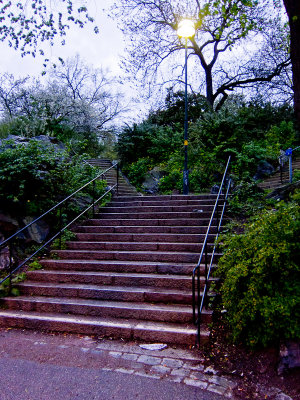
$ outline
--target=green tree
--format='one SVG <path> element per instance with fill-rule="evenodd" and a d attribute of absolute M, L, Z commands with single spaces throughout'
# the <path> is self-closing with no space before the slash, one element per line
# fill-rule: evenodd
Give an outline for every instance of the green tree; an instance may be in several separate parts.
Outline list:
<path fill-rule="evenodd" d="M 164 102 L 164 105 L 153 111 L 151 111 L 147 119 L 151 123 L 163 126 L 169 126 L 174 127 L 182 126 L 185 107 L 185 93 L 182 91 L 174 91 L 174 88 L 169 88 Z M 188 110 L 189 122 L 195 122 L 204 112 L 209 111 L 209 107 L 205 98 L 205 97 L 197 93 L 188 93 Z"/>

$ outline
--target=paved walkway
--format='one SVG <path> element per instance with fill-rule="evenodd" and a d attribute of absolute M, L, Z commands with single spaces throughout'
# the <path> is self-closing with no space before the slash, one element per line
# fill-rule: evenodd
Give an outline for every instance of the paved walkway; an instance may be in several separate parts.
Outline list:
<path fill-rule="evenodd" d="M 212 400 L 220 400 L 226 398 L 233 398 L 234 383 L 218 375 L 210 368 L 205 369 L 195 350 L 186 350 L 168 347 L 160 351 L 145 350 L 135 343 L 124 343 L 120 341 L 101 340 L 90 337 L 75 335 L 54 335 L 31 331 L 26 331 L 10 329 L 6 330 L 2 329 L 0 333 L 0 396 L 1 400 L 103 400 L 114 399 L 179 400 L 183 399 Z"/>

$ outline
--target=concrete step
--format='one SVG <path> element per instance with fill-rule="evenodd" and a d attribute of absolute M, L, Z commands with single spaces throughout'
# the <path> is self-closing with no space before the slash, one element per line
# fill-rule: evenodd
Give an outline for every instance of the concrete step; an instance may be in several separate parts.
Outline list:
<path fill-rule="evenodd" d="M 149 321 L 129 320 L 93 317 L 89 317 L 74 315 L 39 313 L 10 310 L 0 310 L 0 326 L 5 327 L 9 326 L 15 328 L 77 333 L 89 335 L 96 335 L 102 337 L 109 337 L 120 338 L 128 340 L 137 340 L 178 344 L 189 345 L 195 344 L 196 336 L 196 330 L 194 326 L 188 325 L 153 322 Z M 209 337 L 209 330 L 201 330 L 201 339 L 206 342 Z"/>
<path fill-rule="evenodd" d="M 1 303 L 4 307 L 13 310 L 22 310 L 25 312 L 52 313 L 92 316 L 95 317 L 108 318 L 136 319 L 154 321 L 180 323 L 192 323 L 192 310 L 190 306 L 180 305 L 150 304 L 140 303 L 109 301 L 103 301 L 86 299 L 70 298 L 48 297 L 33 297 L 20 296 L 16 297 L 2 298 Z M 203 323 L 211 323 L 212 312 L 204 309 L 203 318 Z"/>

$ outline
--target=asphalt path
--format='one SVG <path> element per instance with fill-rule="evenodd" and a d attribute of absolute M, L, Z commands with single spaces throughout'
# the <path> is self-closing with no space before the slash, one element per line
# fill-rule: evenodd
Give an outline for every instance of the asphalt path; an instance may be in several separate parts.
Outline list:
<path fill-rule="evenodd" d="M 110 400 L 114 399 L 123 400 L 222 400 L 224 396 L 213 390 L 225 390 L 222 385 L 230 385 L 227 381 L 215 376 L 204 376 L 198 363 L 197 353 L 187 350 L 169 347 L 163 351 L 151 352 L 141 349 L 138 344 L 105 340 L 80 335 L 54 334 L 45 334 L 35 331 L 8 329 L 0 329 L 0 400 Z M 183 383 L 187 378 L 189 384 Z M 191 369 L 187 370 L 188 364 Z"/>
<path fill-rule="evenodd" d="M 129 400 L 158 400 L 162 399 L 167 400 L 197 400 L 219 400 L 225 397 L 183 384 L 115 372 L 76 367 L 66 367 L 62 365 L 42 364 L 22 359 L 15 359 L 5 358 L 0 360 L 0 372 L 1 376 L 0 389 L 1 400 L 110 400 L 114 399 Z"/>

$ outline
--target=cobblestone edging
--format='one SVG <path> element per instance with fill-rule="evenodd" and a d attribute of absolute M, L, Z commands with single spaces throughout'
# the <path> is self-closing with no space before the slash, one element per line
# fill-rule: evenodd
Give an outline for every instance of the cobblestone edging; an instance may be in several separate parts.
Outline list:
<path fill-rule="evenodd" d="M 226 398 L 235 399 L 233 390 L 238 387 L 238 383 L 234 382 L 227 378 L 220 376 L 218 372 L 211 367 L 204 368 L 204 360 L 199 357 L 195 350 L 189 350 L 174 348 L 167 348 L 161 351 L 151 351 L 142 349 L 136 344 L 125 344 L 116 342 L 104 341 L 96 346 L 94 352 L 107 353 L 107 366 L 102 368 L 104 370 L 136 375 L 156 379 L 166 379 L 173 382 L 189 385 L 218 394 Z M 258 387 L 259 391 L 264 399 L 283 400 L 293 400 L 277 388 Z M 88 352 L 89 348 L 81 348 L 81 351 Z M 118 366 L 108 366 L 111 363 Z"/>
<path fill-rule="evenodd" d="M 104 342 L 97 345 L 93 352 L 107 352 L 108 357 L 107 362 L 108 366 L 101 368 L 104 370 L 136 375 L 156 379 L 167 379 L 177 383 L 181 383 L 219 394 L 227 398 L 234 398 L 233 391 L 237 384 L 223 377 L 218 376 L 216 372 L 211 368 L 205 368 L 202 360 L 191 352 L 179 349 L 168 348 L 161 351 L 149 351 L 142 349 L 137 345 L 120 344 L 113 342 Z M 82 351 L 87 352 L 92 351 L 88 348 L 81 348 Z M 113 364 L 118 364 L 118 366 L 109 366 L 110 362 Z"/>

